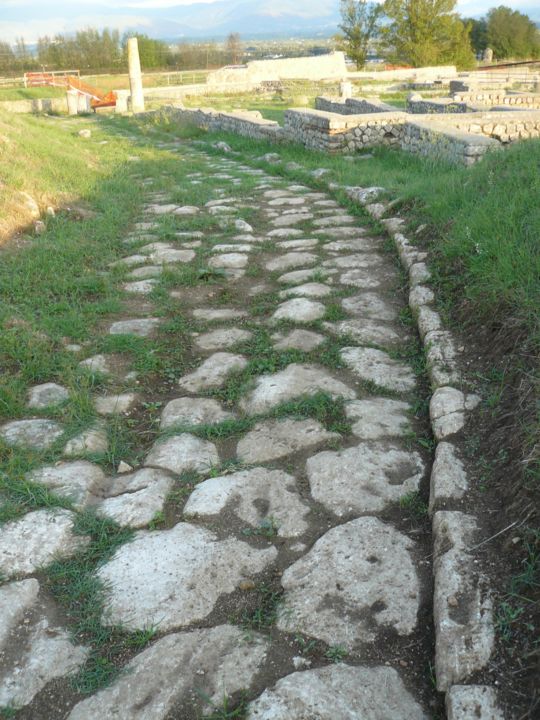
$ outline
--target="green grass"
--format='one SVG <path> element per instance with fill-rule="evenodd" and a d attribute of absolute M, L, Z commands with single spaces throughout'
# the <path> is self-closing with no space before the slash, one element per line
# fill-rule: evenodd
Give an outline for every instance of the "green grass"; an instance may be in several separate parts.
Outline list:
<path fill-rule="evenodd" d="M 13 88 L 0 88 L 0 102 L 5 101 L 11 101 L 33 99 L 37 99 L 61 97 L 65 96 L 65 89 L 53 87 L 39 87 L 27 88 L 21 87 L 19 88 L 15 87 Z"/>

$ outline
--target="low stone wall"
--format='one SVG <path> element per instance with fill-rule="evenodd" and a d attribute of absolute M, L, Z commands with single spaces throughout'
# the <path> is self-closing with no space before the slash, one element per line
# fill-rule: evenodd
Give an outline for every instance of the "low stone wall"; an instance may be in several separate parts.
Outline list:
<path fill-rule="evenodd" d="M 458 74 L 455 66 L 428 66 L 420 68 L 402 68 L 393 70 L 369 71 L 360 71 L 350 72 L 347 76 L 351 79 L 370 79 L 382 81 L 395 80 L 400 80 L 416 82 L 428 82 L 440 80 L 448 80 L 457 78 Z"/>
<path fill-rule="evenodd" d="M 347 115 L 388 112 L 395 112 L 396 108 L 377 99 L 355 98 L 349 98 L 342 100 L 338 98 L 326 96 L 318 96 L 315 100 L 315 106 L 317 110 Z"/>
<path fill-rule="evenodd" d="M 407 112 L 414 114 L 435 114 L 458 113 L 464 113 L 474 111 L 466 102 L 457 102 L 450 98 L 428 99 L 420 98 L 418 99 L 407 99 Z"/>
<path fill-rule="evenodd" d="M 453 99 L 455 101 L 471 105 L 472 104 L 509 106 L 515 109 L 522 107 L 534 109 L 540 109 L 540 94 L 526 93 L 507 93 L 503 91 L 486 91 L 464 92 L 459 92 L 454 94 Z"/>
<path fill-rule="evenodd" d="M 455 163 L 471 165 L 481 159 L 486 152 L 500 147 L 499 143 L 494 139 L 480 135 L 473 137 L 468 133 L 446 128 L 438 128 L 427 122 L 409 122 L 404 125 L 400 140 L 400 147 L 404 151 L 429 157 L 438 158 Z"/>
<path fill-rule="evenodd" d="M 201 83 L 199 84 L 172 86 L 163 86 L 151 88 L 143 88 L 144 97 L 148 100 L 178 100 L 190 96 L 221 95 L 244 93 L 251 92 L 259 88 L 259 84 L 248 82 L 238 82 L 236 83 L 230 83 L 211 85 Z"/>
<path fill-rule="evenodd" d="M 257 84 L 263 81 L 276 81 L 286 79 L 302 79 L 318 81 L 331 78 L 336 79 L 347 77 L 348 73 L 344 52 L 333 52 L 328 54 L 310 57 L 288 58 L 270 60 L 252 61 L 245 65 L 225 67 L 209 74 L 207 78 L 207 83 L 212 86 L 236 82 Z"/>
<path fill-rule="evenodd" d="M 9 112 L 25 114 L 44 112 L 63 113 L 67 113 L 67 101 L 65 97 L 60 97 L 56 98 L 34 99 L 11 101 L 0 101 L 0 108 Z"/>
<path fill-rule="evenodd" d="M 531 110 L 512 113 L 507 111 L 470 113 L 457 117 L 445 117 L 444 120 L 438 118 L 434 119 L 433 126 L 438 127 L 441 122 L 446 126 L 462 132 L 489 137 L 504 143 L 514 142 L 525 139 L 540 137 L 540 111 Z"/>

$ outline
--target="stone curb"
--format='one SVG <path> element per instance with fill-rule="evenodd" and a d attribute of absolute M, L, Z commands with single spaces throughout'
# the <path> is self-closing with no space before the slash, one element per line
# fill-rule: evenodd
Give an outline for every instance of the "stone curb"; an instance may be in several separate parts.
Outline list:
<path fill-rule="evenodd" d="M 491 593 L 487 577 L 479 571 L 473 552 L 477 546 L 477 524 L 474 516 L 457 511 L 444 509 L 446 504 L 462 500 L 468 489 L 467 473 L 451 438 L 464 427 L 467 413 L 474 409 L 481 400 L 477 395 L 464 393 L 460 388 L 462 380 L 457 361 L 459 352 L 452 334 L 444 328 L 440 315 L 433 307 L 435 295 L 429 284 L 431 274 L 427 265 L 428 253 L 418 250 L 400 231 L 406 221 L 397 217 L 384 218 L 395 203 L 379 200 L 388 192 L 382 187 L 349 187 L 330 182 L 324 182 L 329 191 L 341 190 L 383 226 L 393 240 L 401 262 L 409 278 L 409 302 L 426 354 L 428 376 L 433 390 L 430 406 L 430 417 L 433 434 L 437 443 L 430 481 L 429 512 L 432 518 L 434 571 L 435 666 L 437 689 L 446 695 L 447 720 L 504 720 L 504 716 L 497 703 L 496 689 L 488 686 L 463 684 L 471 674 L 486 667 L 493 650 L 495 637 Z M 219 147 L 214 148 L 231 153 L 230 148 Z M 271 164 L 280 165 L 278 155 Z M 266 156 L 255 159 L 265 162 Z"/>

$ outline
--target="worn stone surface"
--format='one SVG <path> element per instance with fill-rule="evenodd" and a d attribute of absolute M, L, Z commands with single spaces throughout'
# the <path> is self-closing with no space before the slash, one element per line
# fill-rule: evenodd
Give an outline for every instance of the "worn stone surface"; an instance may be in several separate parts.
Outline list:
<path fill-rule="evenodd" d="M 476 520 L 471 516 L 460 512 L 439 511 L 433 515 L 434 553 L 434 589 L 435 665 L 437 689 L 442 692 L 447 691 L 452 685 L 463 681 L 472 673 L 480 670 L 488 664 L 494 647 L 493 603 L 487 580 L 475 564 L 473 554 L 468 550 L 475 545 L 477 530 Z"/>
<path fill-rule="evenodd" d="M 129 273 L 127 277 L 130 279 L 141 279 L 156 278 L 160 277 L 163 272 L 163 266 L 159 265 L 146 265 L 141 267 L 137 268 Z"/>
<path fill-rule="evenodd" d="M 335 452 L 329 451 L 321 452 L 308 459 L 306 467 L 312 495 L 327 508 L 339 516 L 346 516 L 352 513 L 378 512 L 407 494 L 418 490 L 419 484 L 425 470 L 421 457 L 416 453 L 403 450 L 398 446 L 383 442 L 362 444 Z"/>
<path fill-rule="evenodd" d="M 258 528 L 265 522 L 270 522 L 280 537 L 295 537 L 303 534 L 308 527 L 305 519 L 309 512 L 309 508 L 301 499 L 298 493 L 295 478 L 281 471 L 257 467 L 252 469 L 209 479 L 198 485 L 189 498 L 183 512 L 188 516 L 211 517 L 219 514 L 226 508 L 230 509 L 237 517 L 254 528 Z"/>
<path fill-rule="evenodd" d="M 125 283 L 122 286 L 125 291 L 129 293 L 146 295 L 151 293 L 156 286 L 158 281 L 155 279 L 145 279 L 147 280 L 142 280 Z"/>
<path fill-rule="evenodd" d="M 192 469 L 198 472 L 207 472 L 211 467 L 219 462 L 219 456 L 215 445 L 209 441 L 201 439 L 188 433 L 182 433 L 179 435 L 170 437 L 164 440 L 157 440 L 145 460 L 145 465 L 163 468 L 178 474 Z"/>
<path fill-rule="evenodd" d="M 179 523 L 171 529 L 163 531 L 139 531 L 132 542 L 120 547 L 109 561 L 98 570 L 97 574 L 107 587 L 104 621 L 109 624 L 120 623 L 131 629 L 140 629 L 158 624 L 161 631 L 182 627 L 205 618 L 213 609 L 220 596 L 234 591 L 240 582 L 263 570 L 277 555 L 275 548 L 256 550 L 245 543 L 231 538 L 220 541 L 211 531 L 186 523 Z"/>
<path fill-rule="evenodd" d="M 248 641 L 239 628 L 222 625 L 214 628 L 174 634 L 164 637 L 138 655 L 127 665 L 125 674 L 112 686 L 77 704 L 70 714 L 67 720 L 95 720 L 99 717 L 128 720 L 163 720 L 177 703 L 188 710 L 193 708 L 205 715 L 212 711 L 211 703 L 218 707 L 223 703 L 223 698 L 249 686 L 265 660 L 268 646 L 261 636 L 252 633 Z"/>
<path fill-rule="evenodd" d="M 93 496 L 98 496 L 102 494 L 106 485 L 106 478 L 104 472 L 99 466 L 87 461 L 66 462 L 44 467 L 31 472 L 28 476 L 30 481 L 44 485 L 58 495 L 69 498 L 77 508 L 84 508 Z"/>
<path fill-rule="evenodd" d="M 341 350 L 341 356 L 344 362 L 360 379 L 374 383 L 382 387 L 401 392 L 407 392 L 413 390 L 415 386 L 415 378 L 411 369 L 403 363 L 393 359 L 385 352 L 373 348 L 353 347 L 346 347 Z"/>
<path fill-rule="evenodd" d="M 43 608 L 38 600 L 39 585 L 35 578 L 3 585 L 0 589 L 0 707 L 21 707 L 30 703 L 37 694 L 52 680 L 70 675 L 79 669 L 87 657 L 88 650 L 81 646 L 74 646 L 70 641 L 68 632 L 58 627 L 51 626 Z"/>
<path fill-rule="evenodd" d="M 280 298 L 285 298 L 293 296 L 304 297 L 326 297 L 332 293 L 332 288 L 327 285 L 320 283 L 312 282 L 289 288 L 280 292 L 279 294 Z"/>
<path fill-rule="evenodd" d="M 199 335 L 195 337 L 194 342 L 195 346 L 200 350 L 205 351 L 228 349 L 236 344 L 247 340 L 252 337 L 252 332 L 238 328 L 223 328 Z"/>
<path fill-rule="evenodd" d="M 351 314 L 374 319 L 389 321 L 393 321 L 397 319 L 398 313 L 395 305 L 381 298 L 379 294 L 371 292 L 367 292 L 354 296 L 342 299 L 342 306 L 345 311 Z"/>
<path fill-rule="evenodd" d="M 461 499 L 465 494 L 468 488 L 468 481 L 466 472 L 463 464 L 459 458 L 453 444 L 446 442 L 439 442 L 435 452 L 435 458 L 431 472 L 429 506 L 430 512 L 436 509 L 441 509 L 448 501 Z"/>
<path fill-rule="evenodd" d="M 234 413 L 225 411 L 217 401 L 209 398 L 197 398 L 185 397 L 172 400 L 164 407 L 161 416 L 161 428 L 166 428 L 183 425 L 192 425 L 221 423 L 225 420 L 234 418 Z"/>
<path fill-rule="evenodd" d="M 108 415 L 125 414 L 132 410 L 136 405 L 139 400 L 138 394 L 132 393 L 122 393 L 116 395 L 100 396 L 95 399 L 95 407 L 98 414 L 108 416 Z"/>
<path fill-rule="evenodd" d="M 282 584 L 285 590 L 283 611 L 278 620 L 278 627 L 287 632 L 301 632 L 324 641 L 331 645 L 340 645 L 350 650 L 360 641 L 373 641 L 383 628 L 392 628 L 400 635 L 407 635 L 414 631 L 419 603 L 419 581 L 410 552 L 414 545 L 413 541 L 390 526 L 373 517 L 363 517 L 333 528 L 317 541 L 309 552 L 286 570 L 282 577 Z"/>
<path fill-rule="evenodd" d="M 196 319 L 206 321 L 223 321 L 237 319 L 244 317 L 248 314 L 245 310 L 240 310 L 236 308 L 200 308 L 193 310 L 193 315 Z"/>
<path fill-rule="evenodd" d="M 410 418 L 408 414 L 411 410 L 411 406 L 404 402 L 385 398 L 377 397 L 351 401 L 345 404 L 345 412 L 348 419 L 352 421 L 352 433 L 363 440 L 379 439 L 384 437 L 405 435 L 410 428 Z"/>
<path fill-rule="evenodd" d="M 109 329 L 109 334 L 113 335 L 120 334 L 129 334 L 141 337 L 147 337 L 152 335 L 163 321 L 159 318 L 141 318 L 114 322 Z"/>
<path fill-rule="evenodd" d="M 92 453 L 103 453 L 107 452 L 109 445 L 106 428 L 98 424 L 83 431 L 68 441 L 64 447 L 63 454 L 68 457 L 72 457 Z"/>
<path fill-rule="evenodd" d="M 290 213 L 284 213 L 271 221 L 274 227 L 286 227 L 299 224 L 313 219 L 313 215 L 308 212 L 292 212 Z"/>
<path fill-rule="evenodd" d="M 219 387 L 223 385 L 231 373 L 239 371 L 245 368 L 247 364 L 246 360 L 243 356 L 225 352 L 217 352 L 209 357 L 193 372 L 180 378 L 178 385 L 188 392 L 195 393 L 203 389 Z"/>
<path fill-rule="evenodd" d="M 247 267 L 249 256 L 243 253 L 224 253 L 219 255 L 216 255 L 210 259 L 208 265 L 214 268 L 241 269 Z"/>
<path fill-rule="evenodd" d="M 294 268 L 312 265 L 318 261 L 318 256 L 312 253 L 306 252 L 290 252 L 281 255 L 266 263 L 265 268 L 270 271 L 285 271 Z"/>
<path fill-rule="evenodd" d="M 123 474 L 110 483 L 106 491 L 107 497 L 96 503 L 96 511 L 122 525 L 138 528 L 147 525 L 157 513 L 162 511 L 168 494 L 172 487 L 173 479 L 165 471 L 149 468 L 144 468 L 132 474 Z"/>
<path fill-rule="evenodd" d="M 55 442 L 64 432 L 63 426 L 59 423 L 55 421 L 44 419 L 28 419 L 12 421 L 0 426 L 0 436 L 9 446 L 18 446 L 30 448 L 36 450 L 44 450 L 50 448 Z"/>
<path fill-rule="evenodd" d="M 325 305 L 319 302 L 300 297 L 291 299 L 280 304 L 270 319 L 275 322 L 282 320 L 288 320 L 294 322 L 310 322 L 322 318 L 326 311 Z"/>
<path fill-rule="evenodd" d="M 287 368 L 275 374 L 263 375 L 257 379 L 255 389 L 246 397 L 241 400 L 240 405 L 242 409 L 251 414 L 262 413 L 266 412 L 280 403 L 302 396 L 323 392 L 329 393 L 332 397 L 342 397 L 346 399 L 355 399 L 355 393 L 351 388 L 333 377 L 325 369 L 312 365 L 290 364 Z"/>
<path fill-rule="evenodd" d="M 403 340 L 403 333 L 399 334 L 394 328 L 378 320 L 361 318 L 363 319 L 355 319 L 345 320 L 333 323 L 325 323 L 324 328 L 335 334 L 349 336 L 361 343 L 369 343 L 381 345 L 395 345 Z"/>
<path fill-rule="evenodd" d="M 341 436 L 337 433 L 329 432 L 316 420 L 277 419 L 264 421 L 259 423 L 239 441 L 237 448 L 237 456 L 244 463 L 264 463 L 314 446 L 332 439 L 336 440 Z"/>
<path fill-rule="evenodd" d="M 33 387 L 29 390 L 27 406 L 30 408 L 40 409 L 55 405 L 61 404 L 69 398 L 69 393 L 66 388 L 56 383 L 46 383 Z"/>
<path fill-rule="evenodd" d="M 247 720 L 399 720 L 427 720 L 427 716 L 408 691 L 396 670 L 388 667 L 352 667 L 344 664 L 330 666 L 291 674 L 279 680 L 273 688 L 265 690 L 263 694 L 248 706 Z"/>
<path fill-rule="evenodd" d="M 448 689 L 446 696 L 446 704 L 447 720 L 505 720 L 505 716 L 498 704 L 497 693 L 495 689 L 488 686 L 476 685 L 454 685 Z"/>
<path fill-rule="evenodd" d="M 458 432 L 463 428 L 465 423 L 466 411 L 474 409 L 481 399 L 474 395 L 466 395 L 460 391 L 452 387 L 438 387 L 432 395 L 430 402 L 430 417 L 434 434 L 437 440 L 441 440 L 449 436 Z"/>
<path fill-rule="evenodd" d="M 280 283 L 293 285 L 306 282 L 312 280 L 315 273 L 321 273 L 326 276 L 331 272 L 327 269 L 322 270 L 319 268 L 312 268 L 310 269 L 298 270 L 283 274 L 276 280 Z"/>
<path fill-rule="evenodd" d="M 114 371 L 110 356 L 103 354 L 98 354 L 79 362 L 79 367 L 83 368 L 91 373 L 96 374 L 111 375 Z"/>
<path fill-rule="evenodd" d="M 39 568 L 51 562 L 56 557 L 68 557 L 86 544 L 87 538 L 73 534 L 73 529 L 75 516 L 72 512 L 62 509 L 44 509 L 31 512 L 18 519 L 9 522 L 4 525 L 0 537 L 0 571 L 7 577 L 32 574 Z"/>
<path fill-rule="evenodd" d="M 271 336 L 274 341 L 274 348 L 279 350 L 284 349 L 296 349 L 305 352 L 310 352 L 324 342 L 326 338 L 321 334 L 306 330 L 300 329 L 295 329 L 286 334 L 280 333 L 276 333 Z"/>

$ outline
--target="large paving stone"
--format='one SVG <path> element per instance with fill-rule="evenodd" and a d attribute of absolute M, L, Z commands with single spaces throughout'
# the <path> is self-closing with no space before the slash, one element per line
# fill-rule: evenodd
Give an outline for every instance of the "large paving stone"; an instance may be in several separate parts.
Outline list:
<path fill-rule="evenodd" d="M 139 400 L 139 396 L 135 393 L 123 393 L 119 394 L 102 396 L 97 397 L 94 402 L 97 413 L 104 416 L 123 414 L 129 413 L 137 404 Z"/>
<path fill-rule="evenodd" d="M 247 311 L 234 308 L 199 308 L 193 310 L 193 315 L 196 319 L 209 322 L 216 321 L 223 321 L 237 319 L 247 316 Z"/>
<path fill-rule="evenodd" d="M 252 332 L 238 328 L 223 328 L 196 336 L 194 343 L 197 348 L 204 351 L 227 349 L 240 342 L 247 340 L 252 336 Z"/>
<path fill-rule="evenodd" d="M 99 466 L 87 461 L 82 461 L 67 462 L 43 467 L 30 473 L 27 477 L 30 481 L 44 485 L 55 493 L 71 500 L 76 508 L 84 508 L 92 498 L 103 494 L 107 483 L 105 474 Z"/>
<path fill-rule="evenodd" d="M 55 383 L 46 383 L 33 387 L 29 390 L 27 406 L 30 408 L 42 409 L 51 406 L 61 404 L 69 398 L 69 393 L 66 388 Z"/>
<path fill-rule="evenodd" d="M 112 686 L 77 704 L 69 715 L 67 720 L 95 720 L 99 718 L 115 718 L 119 720 L 163 720 L 172 710 L 174 705 L 180 705 L 187 711 L 195 709 L 204 715 L 212 712 L 211 704 L 220 707 L 224 697 L 250 686 L 266 657 L 268 645 L 261 636 L 252 633 L 248 641 L 240 628 L 224 625 L 218 627 L 168 635 L 135 657 L 126 667 L 126 672 Z"/>
<path fill-rule="evenodd" d="M 279 419 L 260 422 L 240 440 L 237 446 L 237 456 L 244 463 L 264 463 L 301 451 L 327 441 L 341 438 L 338 433 L 328 432 L 318 421 L 310 419 L 306 420 Z"/>
<path fill-rule="evenodd" d="M 334 215 L 318 219 L 313 222 L 314 227 L 322 228 L 338 226 L 342 225 L 351 224 L 355 222 L 358 218 L 345 214 L 338 215 Z"/>
<path fill-rule="evenodd" d="M 323 262 L 323 267 L 347 268 L 370 269 L 372 275 L 375 271 L 372 269 L 384 264 L 384 259 L 381 255 L 373 253 L 369 254 L 365 253 L 358 253 L 356 254 L 337 256 Z"/>
<path fill-rule="evenodd" d="M 279 680 L 273 688 L 265 690 L 262 695 L 248 706 L 247 720 L 428 720 L 421 707 L 407 690 L 396 670 L 388 667 L 353 667 L 343 664 L 294 673 Z"/>
<path fill-rule="evenodd" d="M 380 247 L 380 242 L 370 237 L 362 237 L 358 238 L 353 238 L 346 240 L 335 240 L 325 243 L 324 248 L 325 250 L 330 252 L 351 251 L 361 251 L 370 252 Z M 348 228 L 346 229 L 355 231 L 354 229 Z"/>
<path fill-rule="evenodd" d="M 351 314 L 374 319 L 389 321 L 395 321 L 398 316 L 397 307 L 381 297 L 378 293 L 367 292 L 354 296 L 342 299 L 342 306 L 344 310 Z"/>
<path fill-rule="evenodd" d="M 296 267 L 300 267 L 308 265 L 312 265 L 318 261 L 318 256 L 312 253 L 306 252 L 290 252 L 278 256 L 278 257 L 266 263 L 266 269 L 270 271 L 285 271 Z"/>
<path fill-rule="evenodd" d="M 296 225 L 313 219 L 313 214 L 308 212 L 294 212 L 292 213 L 284 213 L 276 218 L 272 220 L 272 225 L 277 228 L 282 227 L 288 227 L 292 225 Z"/>
<path fill-rule="evenodd" d="M 350 650 L 359 642 L 373 642 L 380 631 L 392 628 L 400 635 L 407 635 L 415 629 L 419 601 L 419 582 L 410 551 L 413 547 L 413 541 L 392 527 L 373 517 L 363 517 L 331 529 L 317 541 L 310 551 L 286 570 L 282 577 L 282 584 L 285 590 L 284 605 L 277 624 L 280 629 L 287 632 L 301 632 L 324 641 L 331 645 L 341 645 Z"/>
<path fill-rule="evenodd" d="M 50 625 L 45 609 L 38 600 L 39 584 L 35 578 L 11 583 L 0 587 L 0 707 L 22 707 L 30 703 L 34 698 L 48 683 L 57 678 L 64 677 L 76 672 L 86 659 L 89 650 L 81 646 L 75 646 L 70 642 L 69 635 L 65 630 Z"/>
<path fill-rule="evenodd" d="M 311 322 L 322 318 L 326 311 L 325 305 L 319 302 L 300 297 L 291 299 L 281 303 L 271 317 L 272 322 L 276 322 L 282 320 L 288 320 L 294 322 Z"/>
<path fill-rule="evenodd" d="M 255 528 L 260 527 L 263 522 L 271 520 L 280 537 L 295 537 L 303 534 L 307 528 L 305 518 L 309 512 L 309 508 L 300 498 L 297 491 L 295 478 L 281 471 L 259 467 L 207 480 L 197 486 L 189 498 L 184 509 L 186 516 L 195 515 L 203 518 L 219 515 L 226 508 L 230 509 L 238 518 Z"/>
<path fill-rule="evenodd" d="M 246 253 L 236 253 L 225 253 L 212 257 L 208 262 L 209 267 L 218 268 L 237 269 L 241 269 L 246 267 L 248 263 L 249 257 Z"/>
<path fill-rule="evenodd" d="M 144 468 L 136 472 L 118 476 L 107 488 L 106 493 L 107 497 L 97 502 L 96 511 L 122 525 L 138 528 L 147 525 L 157 513 L 162 511 L 167 497 L 173 484 L 173 478 L 165 471 L 149 468 Z"/>
<path fill-rule="evenodd" d="M 240 405 L 242 409 L 251 414 L 264 413 L 283 402 L 306 395 L 312 395 L 318 392 L 324 392 L 329 394 L 333 397 L 342 397 L 346 399 L 355 399 L 355 393 L 351 388 L 333 377 L 324 369 L 311 365 L 292 364 L 278 373 L 259 376 L 257 380 L 255 389 L 246 397 L 241 400 Z"/>
<path fill-rule="evenodd" d="M 162 412 L 161 419 L 161 428 L 166 428 L 184 425 L 215 424 L 234 418 L 234 414 L 224 410 L 217 401 L 209 398 L 195 398 L 185 397 L 172 400 L 165 407 Z"/>
<path fill-rule="evenodd" d="M 145 279 L 147 280 L 142 280 L 125 283 L 122 286 L 125 291 L 134 294 L 139 294 L 146 295 L 151 293 L 156 286 L 158 282 L 156 279 Z"/>
<path fill-rule="evenodd" d="M 146 265 L 141 267 L 137 268 L 129 273 L 127 277 L 130 279 L 141 279 L 156 278 L 160 277 L 163 273 L 164 269 L 162 265 Z"/>
<path fill-rule="evenodd" d="M 188 392 L 195 393 L 208 388 L 217 388 L 224 384 L 231 373 L 240 371 L 247 366 L 247 361 L 243 356 L 225 352 L 217 352 L 209 357 L 193 372 L 184 376 L 178 381 L 178 385 Z"/>
<path fill-rule="evenodd" d="M 422 460 L 418 453 L 406 451 L 396 446 L 386 443 L 363 443 L 359 445 L 335 452 L 327 451 L 319 453 L 308 459 L 306 467 L 312 495 L 329 510 L 342 517 L 353 513 L 380 512 L 389 504 L 397 501 L 405 495 L 418 490 L 419 484 L 425 470 Z"/>
<path fill-rule="evenodd" d="M 359 343 L 365 343 L 376 344 L 386 346 L 393 346 L 402 341 L 403 337 L 392 327 L 387 324 L 377 320 L 361 318 L 345 320 L 333 323 L 328 322 L 324 324 L 324 328 L 337 335 L 349 336 Z"/>
<path fill-rule="evenodd" d="M 274 348 L 279 350 L 288 349 L 294 349 L 309 353 L 321 344 L 325 342 L 326 338 L 321 334 L 306 330 L 301 329 L 297 329 L 285 334 L 281 333 L 276 333 L 271 336 L 274 341 Z"/>
<path fill-rule="evenodd" d="M 9 577 L 31 574 L 57 557 L 68 557 L 84 546 L 87 542 L 87 538 L 73 533 L 75 516 L 72 512 L 62 509 L 43 509 L 28 513 L 21 518 L 9 522 L 3 525 L 0 537 L 0 572 Z"/>
<path fill-rule="evenodd" d="M 410 429 L 410 416 L 411 406 L 403 401 L 377 397 L 351 401 L 345 405 L 345 412 L 348 419 L 352 421 L 351 432 L 363 440 L 379 439 L 384 437 L 405 435 Z"/>
<path fill-rule="evenodd" d="M 46 419 L 28 419 L 12 421 L 0 426 L 0 436 L 9 446 L 17 446 L 30 448 L 36 450 L 45 450 L 52 446 L 55 442 L 64 432 L 63 426 L 58 422 Z"/>
<path fill-rule="evenodd" d="M 393 359 L 386 353 L 377 349 L 360 347 L 346 347 L 341 350 L 341 356 L 346 365 L 350 368 L 356 376 L 365 381 L 372 382 L 382 387 L 399 392 L 407 392 L 413 390 L 416 383 L 414 374 L 409 366 L 399 361 Z"/>
<path fill-rule="evenodd" d="M 161 318 L 140 318 L 114 322 L 110 327 L 108 332 L 112 335 L 123 334 L 129 334 L 141 337 L 147 337 L 152 335 L 162 322 Z"/>
<path fill-rule="evenodd" d="M 300 239 L 278 242 L 276 246 L 282 249 L 287 250 L 296 250 L 311 249 L 317 247 L 319 242 L 316 238 L 311 239 L 305 238 L 307 239 Z"/>
<path fill-rule="evenodd" d="M 169 470 L 177 474 L 192 470 L 199 472 L 206 472 L 214 465 L 219 464 L 219 455 L 214 444 L 206 440 L 201 439 L 188 433 L 183 433 L 179 435 L 156 441 L 145 460 L 145 466 L 153 466 Z"/>
<path fill-rule="evenodd" d="M 285 298 L 293 296 L 302 297 L 326 297 L 332 293 L 332 288 L 322 283 L 312 282 L 289 288 L 280 292 L 279 294 L 280 298 Z"/>
<path fill-rule="evenodd" d="M 93 374 L 110 375 L 114 373 L 114 366 L 111 357 L 104 354 L 98 354 L 79 362 L 79 367 L 84 369 Z"/>
<path fill-rule="evenodd" d="M 168 531 L 139 531 L 132 542 L 120 547 L 108 563 L 101 567 L 97 574 L 107 588 L 104 621 L 109 624 L 120 623 L 130 629 L 141 629 L 155 624 L 163 631 L 181 627 L 204 619 L 211 613 L 220 596 L 234 591 L 241 582 L 260 572 L 275 559 L 277 552 L 274 547 L 258 551 L 245 543 L 231 538 L 220 541 L 212 532 L 187 523 L 179 523 Z"/>
<path fill-rule="evenodd" d="M 293 196 L 288 197 L 284 196 L 270 200 L 268 203 L 269 206 L 283 206 L 287 205 L 292 206 L 297 205 L 301 205 L 305 204 L 305 200 L 303 197 Z"/>
<path fill-rule="evenodd" d="M 87 454 L 96 453 L 104 453 L 108 451 L 109 443 L 106 428 L 100 424 L 98 424 L 83 431 L 68 441 L 64 447 L 63 454 L 68 457 L 74 457 Z"/>
<path fill-rule="evenodd" d="M 287 238 L 300 237 L 304 234 L 302 230 L 294 228 L 277 228 L 267 233 L 267 237 L 272 238 Z"/>

